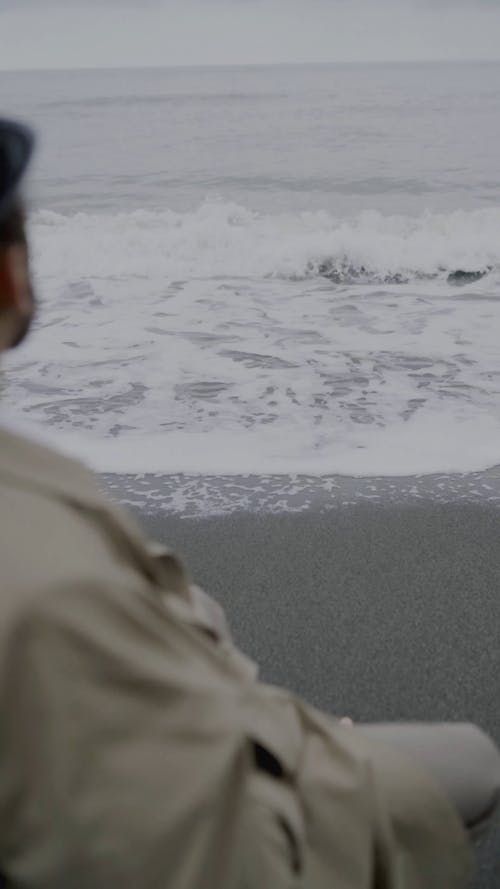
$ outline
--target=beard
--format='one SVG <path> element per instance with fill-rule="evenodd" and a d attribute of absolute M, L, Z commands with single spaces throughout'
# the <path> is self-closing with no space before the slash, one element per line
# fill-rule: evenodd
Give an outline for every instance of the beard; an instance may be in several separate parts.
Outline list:
<path fill-rule="evenodd" d="M 15 332 L 9 348 L 13 349 L 21 345 L 27 336 L 31 328 L 34 319 L 36 315 L 37 304 L 33 286 L 30 280 L 29 287 L 29 291 L 31 306 L 31 311 L 29 315 L 20 318 Z"/>

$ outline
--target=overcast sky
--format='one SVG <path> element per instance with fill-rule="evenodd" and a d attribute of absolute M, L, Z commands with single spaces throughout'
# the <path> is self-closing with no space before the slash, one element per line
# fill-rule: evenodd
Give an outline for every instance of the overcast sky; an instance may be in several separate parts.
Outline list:
<path fill-rule="evenodd" d="M 500 59 L 500 0 L 0 0 L 0 68 L 37 68 L 256 63 L 439 59 Z"/>

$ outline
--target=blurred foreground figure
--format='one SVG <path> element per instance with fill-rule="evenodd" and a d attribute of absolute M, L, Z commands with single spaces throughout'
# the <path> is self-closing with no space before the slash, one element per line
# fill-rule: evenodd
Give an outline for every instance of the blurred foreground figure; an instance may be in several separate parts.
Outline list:
<path fill-rule="evenodd" d="M 104 499 L 93 476 L 82 465 L 19 435 L 4 425 L 0 410 L 0 866 L 9 884 L 27 889 L 259 889 L 452 889 L 466 885 L 470 854 L 458 817 L 427 775 L 413 763 L 305 705 L 289 693 L 258 683 L 254 666 L 233 647 L 217 605 L 193 585 L 176 557 L 148 545 L 128 517 Z M 0 121 L 0 350 L 19 344 L 26 333 L 34 310 L 18 187 L 33 148 L 30 131 Z"/>

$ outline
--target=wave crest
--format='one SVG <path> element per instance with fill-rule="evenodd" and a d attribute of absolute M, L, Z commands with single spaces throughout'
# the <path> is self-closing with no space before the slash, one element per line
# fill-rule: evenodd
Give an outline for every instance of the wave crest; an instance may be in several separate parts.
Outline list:
<path fill-rule="evenodd" d="M 456 272 L 479 273 L 500 269 L 500 209 L 457 211 L 447 214 L 427 213 L 418 217 L 386 216 L 374 211 L 367 211 L 352 219 L 338 219 L 325 212 L 305 212 L 292 215 L 263 215 L 235 204 L 211 201 L 203 204 L 193 212 L 145 211 L 101 215 L 81 213 L 68 216 L 45 210 L 36 212 L 32 219 L 32 230 L 37 258 L 45 273 L 57 275 L 64 265 L 76 277 L 121 275 L 128 277 L 149 275 L 172 279 L 226 277 L 303 279 L 322 275 L 335 283 L 377 281 L 396 284 L 427 277 L 445 277 Z"/>

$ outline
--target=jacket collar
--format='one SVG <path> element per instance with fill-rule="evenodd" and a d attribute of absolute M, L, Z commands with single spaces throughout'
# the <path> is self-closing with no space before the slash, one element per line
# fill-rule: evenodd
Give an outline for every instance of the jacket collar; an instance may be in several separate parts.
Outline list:
<path fill-rule="evenodd" d="M 92 473 L 81 463 L 52 448 L 0 425 L 0 477 L 18 487 L 37 489 L 48 495 L 91 506 L 103 506 L 103 498 L 96 480 Z"/>
<path fill-rule="evenodd" d="M 47 497 L 60 500 L 83 512 L 91 513 L 94 520 L 100 524 L 104 532 L 115 540 L 118 546 L 126 551 L 145 575 L 157 585 L 164 579 L 164 570 L 145 544 L 142 534 L 131 517 L 104 496 L 94 475 L 85 465 L 35 441 L 0 426 L 0 482 L 19 489 L 37 491 Z"/>

